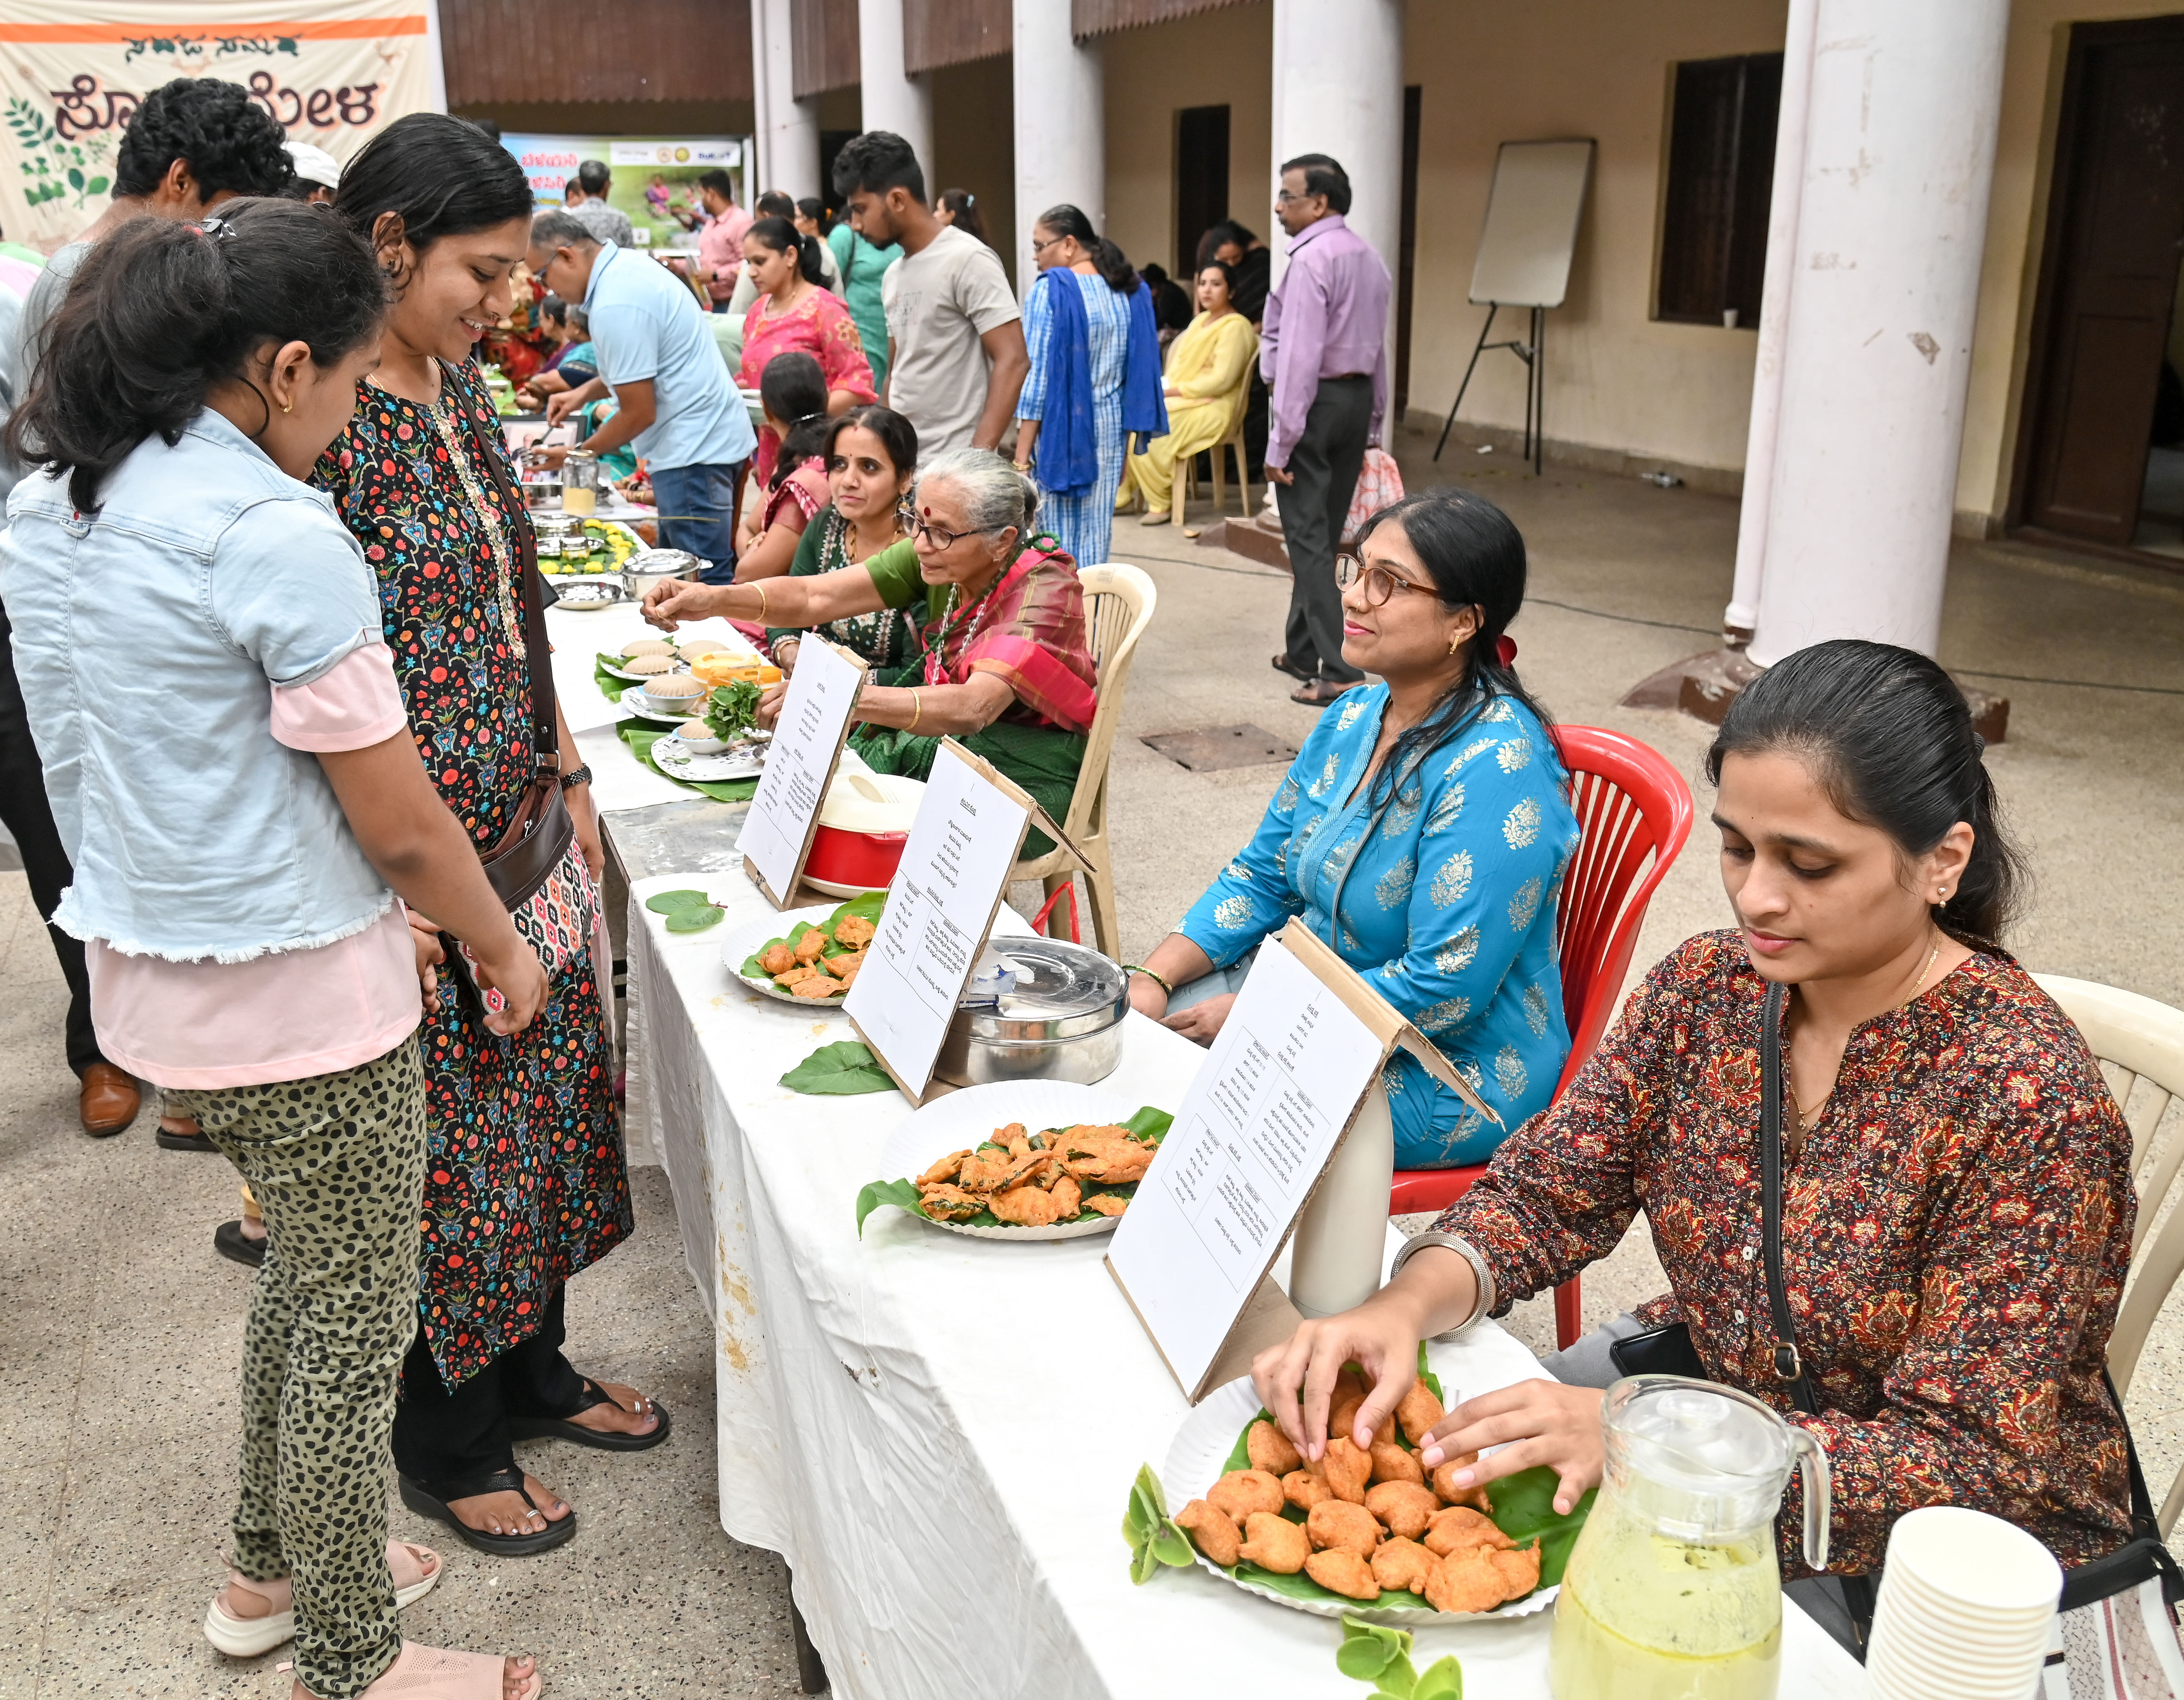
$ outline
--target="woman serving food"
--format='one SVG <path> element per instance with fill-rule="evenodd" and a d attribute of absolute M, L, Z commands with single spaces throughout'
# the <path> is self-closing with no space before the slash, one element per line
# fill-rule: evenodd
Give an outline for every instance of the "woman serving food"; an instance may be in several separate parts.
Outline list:
<path fill-rule="evenodd" d="M 1562 1511 L 1602 1476 L 1602 1389 L 1618 1375 L 1609 1349 L 1642 1329 L 1681 1321 L 1706 1376 L 1769 1402 L 1825 1446 L 1832 1475 L 1831 1569 L 1854 1575 L 1879 1567 L 1894 1519 L 1924 1504 L 1982 1509 L 2026 1528 L 2069 1566 L 2103 1556 L 2129 1538 L 2126 1430 L 2103 1379 L 2135 1219 L 2130 1134 L 2077 1028 L 1996 941 L 2009 915 L 2017 872 L 1963 695 L 1932 660 L 1894 646 L 1841 639 L 1799 650 L 1767 670 L 1737 699 L 1709 753 L 1724 880 L 1738 929 L 1692 938 L 1655 968 L 1565 1095 L 1502 1145 L 1485 1178 L 1398 1256 L 1390 1285 L 1357 1309 L 1303 1326 L 1253 1365 L 1266 1407 L 1311 1458 L 1324 1452 L 1329 1389 L 1351 1360 L 1376 1380 L 1351 1435 L 1362 1446 L 1410 1386 L 1418 1341 L 1554 1287 L 1613 1250 L 1642 1208 L 1671 1290 L 1546 1361 L 1557 1380 L 1529 1380 L 1457 1406 L 1428 1437 L 1422 1463 L 1460 1460 L 1465 1487 L 1539 1464 L 1558 1471 Z M 1819 1414 L 1797 1413 L 1777 1372 L 1763 1240 L 1759 1141 L 1762 1018 L 1769 985 L 1786 985 L 1783 1256 L 1787 1303 Z M 1800 1558 L 1801 1489 L 1793 1480 L 1778 1524 L 1785 1567 Z M 1839 1584 L 1808 1603 L 1840 1618 Z"/>
<path fill-rule="evenodd" d="M 873 771 L 925 778 L 942 737 L 952 736 L 1019 783 L 1056 820 L 1068 811 L 1095 705 L 1096 666 L 1088 649 L 1083 596 L 1073 562 L 1050 538 L 1031 532 L 1039 503 L 1037 488 L 992 451 L 961 449 L 942 455 L 922 472 L 914 488 L 912 535 L 850 570 L 719 587 L 671 580 L 647 594 L 644 611 L 652 624 L 672 632 L 682 621 L 716 615 L 800 630 L 887 609 L 908 610 L 916 649 L 905 683 L 868 687 L 858 701 L 854 747 Z M 785 687 L 773 687 L 760 708 L 761 723 L 772 724 Z M 1023 853 L 1042 855 L 1052 844 L 1034 829 Z"/>
<path fill-rule="evenodd" d="M 1410 498 L 1376 514 L 1336 566 L 1345 599 L 1345 660 L 1381 677 L 1319 720 L 1252 839 L 1130 979 L 1134 1006 L 1206 1045 L 1224 1022 L 1258 944 L 1298 915 L 1440 1047 L 1502 1120 L 1496 1127 L 1401 1052 L 1385 1070 L 1401 1168 L 1482 1162 L 1505 1134 L 1547 1104 L 1569 1051 L 1553 937 L 1557 889 L 1579 834 L 1545 716 L 1499 654 L 1503 631 L 1522 606 L 1526 569 L 1524 540 L 1498 507 L 1462 490 L 1442 488 Z"/>

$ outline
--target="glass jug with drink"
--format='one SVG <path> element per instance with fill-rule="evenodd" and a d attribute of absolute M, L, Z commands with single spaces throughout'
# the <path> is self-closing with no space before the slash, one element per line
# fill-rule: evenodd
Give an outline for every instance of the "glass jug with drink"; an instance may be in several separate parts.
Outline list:
<path fill-rule="evenodd" d="M 1605 1480 L 1569 1559 L 1557 1602 L 1550 1651 L 1550 1688 L 1556 1700 L 1772 1700 L 1780 1676 L 1782 1602 L 1774 1524 L 1792 1469 L 1803 1472 L 1803 1557 L 1814 1570 L 1826 1565 L 1830 1503 L 1829 1466 L 1819 1444 L 1758 1400 L 1722 1385 L 1673 1376 L 1640 1376 L 1617 1381 L 1605 1396 Z"/>

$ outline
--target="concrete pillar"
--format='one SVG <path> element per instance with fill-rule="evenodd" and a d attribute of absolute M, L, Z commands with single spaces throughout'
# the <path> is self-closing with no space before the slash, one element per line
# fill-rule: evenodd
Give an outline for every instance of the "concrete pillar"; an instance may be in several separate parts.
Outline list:
<path fill-rule="evenodd" d="M 862 125 L 867 130 L 892 131 L 909 142 L 926 174 L 929 199 L 942 186 L 936 181 L 929 89 L 922 79 L 911 76 L 905 69 L 902 0 L 858 0 Z"/>
<path fill-rule="evenodd" d="M 1028 294 L 1038 271 L 1029 251 L 1034 220 L 1047 208 L 1066 203 L 1079 207 L 1100 231 L 1105 231 L 1104 75 L 1101 51 L 1097 41 L 1079 44 L 1072 36 L 1071 0 L 1012 0 L 1012 78 L 1017 252 L 1014 259 L 1021 293 Z"/>
<path fill-rule="evenodd" d="M 1781 360 L 1781 387 L 1752 658 L 1763 665 L 1818 641 L 1846 635 L 1886 641 L 1932 653 L 1937 642 L 1997 124 L 2008 0 L 1819 0 L 1795 259 Z"/>
<path fill-rule="evenodd" d="M 827 192 L 820 181 L 819 129 L 816 99 L 798 100 L 794 97 L 791 0 L 752 0 L 751 16 L 757 158 L 746 173 L 746 207 L 763 190 L 777 188 L 798 198 Z"/>
<path fill-rule="evenodd" d="M 1354 199 L 1346 221 L 1377 250 L 1392 275 L 1396 268 L 1400 233 L 1404 71 L 1402 0 L 1275 0 L 1273 25 L 1273 151 L 1266 206 L 1237 210 L 1246 225 L 1266 234 L 1277 280 L 1286 267 L 1286 241 L 1272 212 L 1283 160 L 1308 153 L 1324 153 L 1341 163 L 1351 182 Z"/>

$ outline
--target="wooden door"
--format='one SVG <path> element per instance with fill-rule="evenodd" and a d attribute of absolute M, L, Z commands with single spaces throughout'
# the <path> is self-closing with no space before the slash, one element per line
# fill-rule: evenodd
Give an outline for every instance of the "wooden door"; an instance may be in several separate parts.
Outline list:
<path fill-rule="evenodd" d="M 2112 544 L 2128 544 L 2135 530 L 2184 236 L 2184 18 L 2074 27 L 2060 120 L 2035 343 L 2036 355 L 2019 479 L 2018 517 L 2025 524 Z"/>
<path fill-rule="evenodd" d="M 1190 289 L 1200 240 L 1207 230 L 1228 217 L 1230 134 L 1229 108 L 1224 104 L 1179 109 L 1177 115 L 1176 177 L 1176 237 L 1173 275 Z"/>

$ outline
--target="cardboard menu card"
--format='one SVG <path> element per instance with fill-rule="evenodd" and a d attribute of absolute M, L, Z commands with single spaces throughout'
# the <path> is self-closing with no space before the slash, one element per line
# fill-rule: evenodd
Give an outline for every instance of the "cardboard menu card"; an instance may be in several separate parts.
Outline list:
<path fill-rule="evenodd" d="M 922 1104 L 950 1023 L 1006 891 L 1009 873 L 1032 824 L 1083 859 L 1026 791 L 950 738 L 939 744 L 919 809 L 866 957 L 842 1006 L 859 1034 L 912 1104 Z"/>
<path fill-rule="evenodd" d="M 1106 1264 L 1192 1404 L 1247 1368 L 1251 1354 L 1293 1329 L 1297 1315 L 1267 1277 L 1388 1059 L 1398 1047 L 1410 1051 L 1430 1073 L 1481 1113 L 1499 1121 L 1432 1045 L 1299 920 L 1262 944 L 1252 968 L 1112 1240 Z"/>
<path fill-rule="evenodd" d="M 746 872 L 777 910 L 791 907 L 813 842 L 820 813 L 849 732 L 852 713 L 866 679 L 865 660 L 811 633 L 800 649 L 758 783 L 737 844 Z"/>

